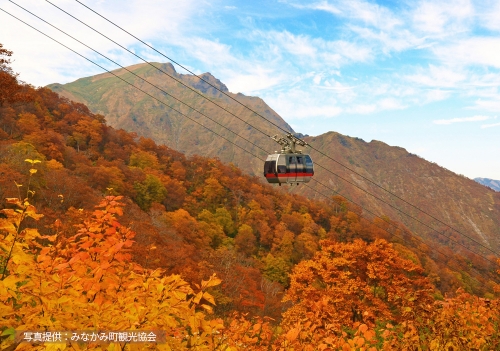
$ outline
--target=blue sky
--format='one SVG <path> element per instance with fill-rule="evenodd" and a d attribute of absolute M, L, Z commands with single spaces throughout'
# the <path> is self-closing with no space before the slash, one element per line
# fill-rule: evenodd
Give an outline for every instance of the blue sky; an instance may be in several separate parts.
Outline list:
<path fill-rule="evenodd" d="M 455 172 L 470 177 L 500 178 L 500 1 L 451 0 L 447 1 L 296 1 L 288 0 L 272 1 L 128 0 L 81 0 L 86 4 L 116 22 L 197 73 L 210 72 L 227 85 L 230 91 L 261 97 L 299 132 L 316 135 L 332 130 L 369 141 L 375 139 L 406 149 Z M 80 77 L 98 74 L 101 70 L 0 12 L 0 42 L 15 52 L 13 67 L 24 80 L 35 85 L 70 82 Z M 35 0 L 13 0 L 124 65 L 138 63 L 137 59 L 77 23 L 45 1 Z M 58 5 L 149 60 L 164 62 L 164 58 L 147 49 L 94 15 L 73 0 L 52 0 Z M 0 7 L 16 15 L 111 69 L 116 68 L 80 45 L 44 25 L 6 0 L 1 0 Z"/>

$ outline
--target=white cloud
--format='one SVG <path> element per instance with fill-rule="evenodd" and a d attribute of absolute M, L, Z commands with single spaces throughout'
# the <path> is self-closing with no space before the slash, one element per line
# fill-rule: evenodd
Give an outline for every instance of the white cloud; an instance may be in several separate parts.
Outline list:
<path fill-rule="evenodd" d="M 230 64 L 234 64 L 239 60 L 231 53 L 231 46 L 215 41 L 198 37 L 193 37 L 188 40 L 176 40 L 175 44 L 181 47 L 192 55 L 198 60 L 205 64 L 208 64 L 214 66 L 224 66 Z"/>
<path fill-rule="evenodd" d="M 382 111 L 395 110 L 400 110 L 409 107 L 400 100 L 388 95 L 389 96 L 376 100 L 370 101 L 370 103 L 363 103 L 359 101 L 353 106 L 346 107 L 346 111 L 353 114 L 371 114 Z"/>
<path fill-rule="evenodd" d="M 465 81 L 467 77 L 465 74 L 454 69 L 449 68 L 445 66 L 437 66 L 431 64 L 427 69 L 421 68 L 417 69 L 417 73 L 405 76 L 405 78 L 411 82 L 416 83 L 420 85 L 432 87 L 444 87 L 455 88 L 461 82 Z"/>
<path fill-rule="evenodd" d="M 378 104 L 380 110 L 395 110 L 404 109 L 407 107 L 398 100 L 394 98 L 390 97 L 389 98 L 385 98 L 379 101 Z"/>
<path fill-rule="evenodd" d="M 434 35 L 443 36 L 453 35 L 454 33 L 464 31 L 468 29 L 474 14 L 474 8 L 469 0 L 451 0 L 446 2 L 430 1 L 420 1 L 416 7 L 412 10 L 412 16 L 413 26 L 420 32 Z"/>
<path fill-rule="evenodd" d="M 319 3 L 303 6 L 305 5 L 296 5 L 297 7 L 302 8 L 308 8 L 312 9 L 325 11 L 333 14 L 338 15 L 342 14 L 342 11 L 337 7 L 332 5 L 325 1 Z"/>
<path fill-rule="evenodd" d="M 500 14 L 500 3 L 496 0 L 481 0 L 481 2 L 477 4 L 478 10 L 477 8 L 478 16 L 478 24 L 483 27 L 495 31 L 500 31 L 500 20 L 499 22 Z"/>
<path fill-rule="evenodd" d="M 438 89 L 432 89 L 425 92 L 421 92 L 419 93 L 423 95 L 423 103 L 430 103 L 438 101 L 446 100 L 452 96 L 452 92 L 450 91 Z"/>
<path fill-rule="evenodd" d="M 356 114 L 368 114 L 373 113 L 377 110 L 377 106 L 374 104 L 358 104 L 358 105 L 351 107 L 348 110 L 349 113 Z"/>
<path fill-rule="evenodd" d="M 315 77 L 313 79 L 314 84 L 319 85 L 321 82 L 322 78 L 321 74 L 317 74 L 319 75 L 315 75 Z"/>
<path fill-rule="evenodd" d="M 318 2 L 307 5 L 294 5 L 300 8 L 305 8 L 329 12 L 331 14 L 358 21 L 377 28 L 389 30 L 403 23 L 389 8 L 371 2 L 356 0 L 339 0 L 333 5 L 327 1 Z"/>
<path fill-rule="evenodd" d="M 436 46 L 431 49 L 438 59 L 450 65 L 481 65 L 500 68 L 500 38 L 490 37 L 472 37 L 456 41 L 455 43 Z"/>
<path fill-rule="evenodd" d="M 338 41 L 325 42 L 323 46 L 327 49 L 325 54 L 322 53 L 325 63 L 328 63 L 328 59 L 329 55 L 333 54 L 346 59 L 343 63 L 352 62 L 364 62 L 369 60 L 373 58 L 373 53 L 371 48 L 367 46 L 356 43 L 343 40 L 336 40 Z"/>
<path fill-rule="evenodd" d="M 13 69 L 20 72 L 23 80 L 35 85 L 44 85 L 58 81 L 64 83 L 81 77 L 103 72 L 101 70 L 48 38 L 43 36 L 27 26 L 2 12 L 0 16 L 0 41 L 8 49 L 14 51 Z M 150 42 L 159 37 L 173 37 L 186 27 L 184 22 L 202 7 L 194 0 L 172 3 L 167 6 L 160 0 L 144 1 L 134 0 L 124 2 L 116 0 L 104 1 L 86 1 L 86 4 L 137 36 Z M 19 0 L 19 4 L 56 26 L 74 36 L 105 55 L 115 58 L 123 65 L 129 65 L 140 61 L 121 50 L 117 46 L 47 3 L 34 0 Z M 136 44 L 136 40 L 92 13 L 77 3 L 60 0 L 55 0 L 54 3 L 91 26 L 99 28 L 100 31 L 126 47 Z M 99 59 L 98 55 L 40 21 L 11 3 L 7 2 L 1 7 L 86 56 L 95 59 Z M 113 69 L 118 66 L 107 64 L 105 66 Z"/>
<path fill-rule="evenodd" d="M 475 115 L 477 116 L 467 117 L 458 118 L 446 119 L 434 120 L 433 122 L 434 124 L 445 125 L 449 125 L 454 123 L 471 122 L 485 121 L 486 120 L 492 119 L 493 118 L 489 116 Z"/>
<path fill-rule="evenodd" d="M 284 31 L 285 32 L 275 32 L 274 34 L 276 42 L 280 44 L 280 47 L 289 53 L 293 55 L 302 56 L 307 56 L 312 57 L 317 53 L 317 49 L 313 43 L 311 39 L 306 36 L 302 35 L 294 35 L 288 32 Z"/>
<path fill-rule="evenodd" d="M 324 85 L 317 87 L 320 89 L 332 90 L 341 92 L 342 91 L 351 90 L 355 87 L 345 85 L 340 82 L 333 79 L 329 79 L 331 80 L 326 80 L 324 81 Z"/>
<path fill-rule="evenodd" d="M 372 46 L 372 51 L 379 51 L 386 55 L 390 54 L 392 52 L 398 52 L 406 50 L 410 48 L 420 46 L 425 41 L 422 39 L 417 37 L 412 33 L 407 30 L 402 28 L 396 31 L 382 31 L 375 29 L 357 26 L 350 26 L 350 29 L 361 38 Z"/>
<path fill-rule="evenodd" d="M 280 90 L 281 89 L 270 90 L 264 91 L 261 96 L 275 111 L 288 121 L 294 123 L 294 121 L 309 119 L 312 121 L 319 119 L 327 119 L 340 115 L 344 110 L 344 103 L 340 101 L 346 92 L 342 91 L 335 91 L 316 89 L 312 91 L 308 89 L 307 85 L 298 85 L 293 88 Z M 346 93 L 351 95 L 351 92 Z"/>
<path fill-rule="evenodd" d="M 261 90 L 272 88 L 286 80 L 286 76 L 274 74 L 274 71 L 261 68 L 258 68 L 246 74 L 239 74 L 236 72 L 225 73 L 229 76 L 225 82 L 231 92 L 241 92 L 245 94 L 251 94 Z"/>
<path fill-rule="evenodd" d="M 250 35 L 254 41 L 263 41 L 267 44 L 259 49 L 259 54 L 263 51 L 268 52 L 270 48 L 273 50 L 273 56 L 278 57 L 285 61 L 292 62 L 296 65 L 313 67 L 318 68 L 333 67 L 337 68 L 343 65 L 355 62 L 365 62 L 373 57 L 372 51 L 369 46 L 343 40 L 326 40 L 322 38 L 316 38 L 306 35 L 296 35 L 287 31 L 265 31 L 255 30 Z"/>
<path fill-rule="evenodd" d="M 497 94 L 497 99 L 485 100 L 480 99 L 476 101 L 475 100 L 475 104 L 472 108 L 477 109 L 481 109 L 495 112 L 500 111 L 500 96 L 499 98 Z"/>
<path fill-rule="evenodd" d="M 487 128 L 496 127 L 500 126 L 500 123 L 495 123 L 491 124 L 486 124 L 481 126 L 481 128 L 484 128 L 482 129 Z"/>
<path fill-rule="evenodd" d="M 365 42 L 364 47 L 363 58 L 359 61 L 365 61 L 367 57 L 373 57 L 373 51 L 377 49 L 387 54 L 394 50 L 399 51 L 406 49 L 410 47 L 422 44 L 422 40 L 416 37 L 404 27 L 405 23 L 405 19 L 401 16 L 396 14 L 389 8 L 372 2 L 357 0 L 340 0 L 333 4 L 327 1 L 314 2 L 306 5 L 300 4 L 291 5 L 298 8 L 305 9 L 309 9 L 327 12 L 346 21 L 345 27 Z M 358 42 L 356 47 L 352 47 L 359 50 L 360 46 Z M 357 41 L 353 40 L 349 43 L 353 44 Z"/>

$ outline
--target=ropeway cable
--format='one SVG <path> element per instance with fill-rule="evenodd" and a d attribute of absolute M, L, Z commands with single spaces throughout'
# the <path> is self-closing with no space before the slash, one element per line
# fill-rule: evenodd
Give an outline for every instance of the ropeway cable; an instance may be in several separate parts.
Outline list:
<path fill-rule="evenodd" d="M 55 39 L 12 14 L 5 10 L 0 7 L 0 10 L 11 16 L 21 22 L 43 35 L 57 43 L 81 57 L 99 67 L 105 71 L 111 74 L 117 78 L 142 92 L 158 102 L 164 105 L 183 116 L 189 119 L 193 122 L 231 143 L 262 161 L 259 156 L 256 155 L 244 148 L 231 141 L 225 137 L 212 130 L 208 127 L 192 118 L 191 118 L 175 108 L 169 105 L 155 97 L 147 92 L 124 79 L 95 62 L 74 50 L 59 41 Z M 229 129 L 225 127 L 221 125 L 224 129 Z M 206 116 L 208 119 L 213 120 Z M 261 149 L 265 152 L 267 151 Z"/>
<path fill-rule="evenodd" d="M 11 2 L 15 5 L 57 30 L 91 50 L 113 63 L 123 69 L 140 79 L 144 82 L 157 89 L 169 96 L 178 102 L 191 109 L 195 111 L 201 115 L 212 121 L 221 127 L 227 129 L 228 131 L 245 140 L 249 143 L 265 152 L 267 154 L 266 150 L 262 149 L 260 146 L 249 140 L 242 137 L 237 133 L 229 129 L 220 123 L 211 118 L 204 113 L 193 107 L 184 102 L 156 85 L 141 77 L 134 72 L 123 66 L 112 59 L 96 50 L 64 31 L 48 22 L 32 12 L 12 1 Z M 119 77 L 117 75 L 113 74 L 115 77 Z"/>
<path fill-rule="evenodd" d="M 10 0 L 8 0 L 12 3 L 56 29 L 76 41 L 102 56 L 135 76 L 166 94 L 188 107 L 194 110 L 212 121 L 222 127 L 229 130 L 233 134 L 239 135 L 215 121 L 206 115 L 175 97 L 126 68 L 77 39 L 58 28 L 21 6 Z M 444 235 L 444 234 L 395 206 L 389 203 L 352 182 L 337 174 L 320 164 L 315 163 L 320 167 L 350 184 L 358 188 L 394 209 L 408 217 L 416 221 L 429 229 L 434 231 L 440 235 Z M 123 48 L 122 46 L 111 39 L 57 6 L 46 0 L 48 2 L 55 7 L 104 37 Z M 445 237 L 469 251 L 477 255 L 477 253 L 465 245 L 449 237 Z M 227 112 L 241 120 L 239 117 L 228 111 L 203 95 L 198 93 L 202 97 L 222 108 Z M 246 139 L 244 140 L 266 152 L 264 150 L 254 143 Z M 177 81 L 179 81 L 162 70 L 159 70 Z M 267 136 L 267 134 L 257 128 L 253 127 L 257 130 Z M 249 123 L 244 121 L 243 122 L 252 127 L 254 126 Z M 136 57 L 140 57 L 134 53 L 133 53 Z M 157 67 L 152 65 L 153 67 L 158 69 Z M 126 50 L 130 52 L 127 48 Z"/>
<path fill-rule="evenodd" d="M 148 93 L 131 83 L 127 81 L 88 58 L 65 45 L 15 16 L 0 8 L 4 12 L 8 14 L 26 25 L 59 44 L 109 73 L 152 98 L 176 112 L 203 127 L 209 131 L 222 138 L 246 152 L 262 161 L 258 156 L 247 150 L 202 124 L 194 120 L 188 116 Z M 378 216 L 369 210 L 347 198 L 346 198 L 366 211 L 383 220 L 397 229 L 399 228 L 385 219 Z M 390 232 L 386 229 L 376 225 L 374 222 L 370 222 L 375 226 L 383 230 L 392 236 L 398 237 L 404 240 L 404 238 Z M 429 247 L 430 246 L 412 233 L 408 233 Z M 39 17 L 26 10 L 28 12 L 35 16 L 46 23 L 59 30 L 58 28 L 45 21 Z M 437 251 L 450 260 L 454 259 L 439 251 Z M 335 192 L 336 191 L 316 180 L 318 183 Z M 312 189 L 324 196 L 329 197 L 315 189 Z M 73 37 L 73 39 L 88 47 L 87 45 L 82 43 Z M 445 266 L 446 264 L 449 268 L 456 269 L 448 265 L 445 261 Z M 475 254 L 487 260 L 485 257 L 474 253 Z M 267 153 L 267 151 L 258 146 L 263 151 Z M 63 33 L 71 37 L 70 35 L 60 30 Z M 249 142 L 245 137 L 240 137 Z M 360 215 L 361 219 L 365 217 Z M 479 283 L 475 278 L 470 277 L 475 280 Z M 422 250 L 415 248 L 422 252 Z M 206 117 L 211 120 L 207 115 Z M 224 127 L 230 131 L 228 128 Z"/>
<path fill-rule="evenodd" d="M 77 21 L 110 41 L 121 48 L 150 66 L 154 68 L 165 75 L 169 77 L 201 97 L 209 101 L 221 109 L 254 129 L 263 134 L 271 138 L 271 136 L 262 130 L 252 125 L 216 102 L 208 98 L 197 90 L 191 87 L 167 72 L 149 62 L 124 46 L 120 44 L 81 20 L 50 1 L 48 0 L 45 1 Z M 10 0 L 8 0 L 17 6 L 22 7 Z M 201 80 L 205 82 L 204 78 Z M 216 89 L 220 92 L 222 90 Z M 212 87 L 214 85 L 210 84 Z"/>
<path fill-rule="evenodd" d="M 374 181 L 363 175 L 353 169 L 312 146 L 308 144 L 311 148 L 313 150 L 343 167 L 396 198 L 452 230 L 494 254 L 499 255 L 495 251 L 473 238 L 463 233 L 449 224 L 443 221 L 424 210 L 413 204 L 396 194 L 385 188 Z M 78 3 L 105 20 L 142 43 L 154 51 L 198 78 L 214 88 L 229 98 L 282 131 L 289 134 L 289 132 L 277 124 L 271 121 L 254 110 L 220 89 L 202 77 L 196 74 L 181 64 L 161 52 L 115 23 L 83 3 L 78 0 L 74 0 Z M 355 184 L 350 182 L 343 178 L 341 178 L 370 195 L 374 197 L 374 195 Z M 382 200 L 378 199 L 379 200 L 400 211 L 400 210 L 393 206 Z M 440 232 L 433 228 L 430 229 L 440 234 Z M 412 219 L 419 221 L 418 219 L 408 215 Z M 457 243 L 461 245 L 458 241 Z"/>

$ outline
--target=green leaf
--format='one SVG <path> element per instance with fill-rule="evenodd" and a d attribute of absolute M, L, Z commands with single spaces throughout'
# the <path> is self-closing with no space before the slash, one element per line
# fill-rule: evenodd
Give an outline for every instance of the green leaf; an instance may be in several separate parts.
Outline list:
<path fill-rule="evenodd" d="M 5 329 L 0 335 L 1 336 L 8 336 L 7 340 L 14 340 L 15 334 L 15 329 L 12 327 Z"/>

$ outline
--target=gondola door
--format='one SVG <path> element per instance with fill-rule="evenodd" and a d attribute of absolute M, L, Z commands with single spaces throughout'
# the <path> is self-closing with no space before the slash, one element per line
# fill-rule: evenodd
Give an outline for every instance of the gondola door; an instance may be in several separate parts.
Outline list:
<path fill-rule="evenodd" d="M 305 157 L 302 155 L 297 155 L 296 158 L 297 161 L 296 166 L 297 171 L 296 169 L 297 174 L 296 181 L 299 182 L 303 182 L 305 177 L 304 177 L 306 169 L 305 164 Z"/>
<path fill-rule="evenodd" d="M 279 156 L 278 154 L 277 165 L 277 170 L 278 180 L 279 184 L 283 183 L 287 183 L 287 178 L 288 174 L 287 173 L 287 157 L 286 155 L 280 154 Z"/>
<path fill-rule="evenodd" d="M 288 183 L 292 183 L 296 182 L 297 171 L 296 156 L 287 155 L 287 177 Z"/>

